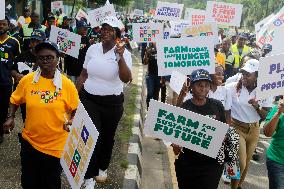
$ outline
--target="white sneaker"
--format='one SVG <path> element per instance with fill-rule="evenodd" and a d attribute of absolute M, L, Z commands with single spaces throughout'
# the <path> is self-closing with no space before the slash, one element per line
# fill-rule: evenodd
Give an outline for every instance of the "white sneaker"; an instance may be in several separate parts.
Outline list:
<path fill-rule="evenodd" d="M 107 170 L 103 171 L 104 170 L 99 169 L 99 175 L 95 177 L 96 182 L 100 183 L 104 183 L 106 181 L 107 177 Z"/>
<path fill-rule="evenodd" d="M 230 177 L 226 176 L 228 175 L 223 174 L 222 177 L 223 181 L 226 183 L 230 183 L 231 181 Z"/>
<path fill-rule="evenodd" d="M 94 189 L 94 187 L 96 183 L 93 178 L 89 179 L 85 179 L 85 181 L 83 185 L 83 189 Z"/>

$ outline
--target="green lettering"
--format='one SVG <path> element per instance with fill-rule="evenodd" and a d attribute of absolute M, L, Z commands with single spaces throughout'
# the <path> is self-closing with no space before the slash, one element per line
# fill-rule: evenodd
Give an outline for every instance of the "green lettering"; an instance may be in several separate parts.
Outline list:
<path fill-rule="evenodd" d="M 202 140 L 201 147 L 207 149 L 209 148 L 210 142 L 211 141 L 206 140 Z"/>
<path fill-rule="evenodd" d="M 180 67 L 180 61 L 175 62 L 177 61 L 174 62 L 174 67 Z"/>
<path fill-rule="evenodd" d="M 181 53 L 188 52 L 188 47 L 186 46 L 181 46 Z"/>
<path fill-rule="evenodd" d="M 198 60 L 197 63 L 198 66 L 202 66 L 203 63 L 202 60 Z"/>
<path fill-rule="evenodd" d="M 183 132 L 181 137 L 183 141 L 190 141 L 191 137 L 191 135 L 184 132 Z"/>
<path fill-rule="evenodd" d="M 192 66 L 197 66 L 196 63 L 196 61 L 194 60 L 192 60 Z"/>
<path fill-rule="evenodd" d="M 166 115 L 167 111 L 162 109 L 160 109 L 159 108 L 158 117 L 162 117 L 167 115 L 167 113 Z"/>
<path fill-rule="evenodd" d="M 180 46 L 176 46 L 175 49 L 175 53 L 180 53 Z"/>
<path fill-rule="evenodd" d="M 169 53 L 175 53 L 173 47 L 170 47 Z"/>
<path fill-rule="evenodd" d="M 181 64 L 182 67 L 185 67 L 186 66 L 186 62 L 184 61 L 182 61 Z"/>
<path fill-rule="evenodd" d="M 201 139 L 199 137 L 195 136 L 193 136 L 191 142 L 191 143 L 196 145 L 200 145 L 201 141 Z"/>
<path fill-rule="evenodd" d="M 166 117 L 166 119 L 170 120 L 174 122 L 176 121 L 175 117 L 173 113 L 169 113 Z"/>
<path fill-rule="evenodd" d="M 189 127 L 194 127 L 192 128 L 197 129 L 199 125 L 199 122 L 198 121 L 194 122 L 190 119 L 188 119 L 187 122 L 186 126 L 187 125 Z"/>
<path fill-rule="evenodd" d="M 182 123 L 180 124 L 186 125 L 185 121 L 186 123 L 186 118 L 183 116 L 179 115 L 177 119 L 177 123 Z"/>
<path fill-rule="evenodd" d="M 173 131 L 173 128 L 169 128 L 166 126 L 165 125 L 163 130 L 164 134 L 169 135 L 167 136 L 172 135 Z"/>
<path fill-rule="evenodd" d="M 154 131 L 157 131 L 162 130 L 163 125 L 159 124 L 156 123 L 154 129 Z"/>
<path fill-rule="evenodd" d="M 183 55 L 180 54 L 175 54 L 176 61 L 177 60 L 181 60 L 181 56 Z"/>
<path fill-rule="evenodd" d="M 175 130 L 175 134 L 174 137 L 177 138 L 178 138 L 181 132 L 180 130 Z"/>
<path fill-rule="evenodd" d="M 164 53 L 165 55 L 168 51 L 168 47 L 164 47 Z"/>

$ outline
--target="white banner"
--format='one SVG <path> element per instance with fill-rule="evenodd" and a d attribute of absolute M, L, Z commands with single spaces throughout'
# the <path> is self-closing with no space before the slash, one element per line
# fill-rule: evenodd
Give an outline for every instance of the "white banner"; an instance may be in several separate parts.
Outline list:
<path fill-rule="evenodd" d="M 184 20 L 180 20 L 178 21 L 170 21 L 171 31 L 170 35 L 173 36 L 181 36 L 181 33 L 183 29 L 189 26 L 189 21 Z"/>
<path fill-rule="evenodd" d="M 176 71 L 173 71 L 171 75 L 170 82 L 169 86 L 170 86 L 172 90 L 176 92 L 178 94 L 180 94 L 180 90 L 181 91 L 184 84 L 187 80 L 187 76 Z"/>
<path fill-rule="evenodd" d="M 274 38 L 272 42 L 272 50 L 271 54 L 274 55 L 281 54 L 279 53 L 284 53 L 284 47 L 283 43 L 284 39 L 284 26 L 280 26 L 282 27 L 277 27 L 274 32 Z"/>
<path fill-rule="evenodd" d="M 273 12 L 272 14 L 262 20 L 256 24 L 255 25 L 255 29 L 256 35 L 260 30 L 261 28 L 275 16 Z"/>
<path fill-rule="evenodd" d="M 6 19 L 5 18 L 5 0 L 0 0 L 0 20 Z"/>
<path fill-rule="evenodd" d="M 77 109 L 71 129 L 66 142 L 62 156 L 60 160 L 60 163 L 63 169 L 72 188 L 73 189 L 80 189 L 92 155 L 98 138 L 99 134 L 96 128 L 88 114 L 81 103 L 79 103 L 78 109 Z"/>
<path fill-rule="evenodd" d="M 116 17 L 116 13 L 113 4 L 111 4 L 89 11 L 88 13 L 90 20 L 91 26 L 93 27 L 100 26 L 102 21 L 103 21 L 105 17 L 112 16 Z"/>
<path fill-rule="evenodd" d="M 284 20 L 284 5 L 279 12 L 273 17 L 262 27 L 258 33 L 256 41 L 257 44 L 261 49 L 263 45 L 267 43 L 271 44 L 273 40 L 274 36 L 274 32 L 276 28 L 283 26 Z"/>
<path fill-rule="evenodd" d="M 188 27 L 183 29 L 181 33 L 181 37 L 183 38 L 188 37 L 205 36 L 213 36 L 214 42 L 214 44 L 219 44 L 219 40 L 217 27 L 216 23 L 205 23 L 201 25 L 192 26 L 188 26 Z"/>
<path fill-rule="evenodd" d="M 58 46 L 60 51 L 65 54 L 69 55 L 75 58 L 78 58 L 81 42 L 81 36 L 70 31 L 65 29 L 62 29 L 52 25 L 51 27 L 50 38 L 49 40 L 52 42 L 56 43 Z"/>
<path fill-rule="evenodd" d="M 228 26 L 235 26 L 240 27 L 241 18 L 242 14 L 242 9 L 243 5 L 241 4 L 235 4 L 220 2 L 207 1 L 206 16 L 206 21 L 214 21 L 218 24 Z"/>
<path fill-rule="evenodd" d="M 161 40 L 163 37 L 163 24 L 161 23 L 134 23 L 132 24 L 133 32 L 133 40 L 131 41 L 137 42 L 141 42 L 145 43 L 152 42 L 156 42 L 157 40 Z"/>
<path fill-rule="evenodd" d="M 181 4 L 174 3 L 162 2 L 158 1 L 154 18 L 160 20 L 171 20 L 175 21 L 176 20 L 180 20 L 183 10 L 183 6 L 185 5 Z"/>
<path fill-rule="evenodd" d="M 63 6 L 63 1 L 55 1 L 51 2 L 51 12 L 55 13 L 57 10 L 62 9 L 62 11 L 64 7 Z"/>
<path fill-rule="evenodd" d="M 84 11 L 81 9 L 79 9 L 77 13 L 76 18 L 77 20 L 81 20 L 81 18 L 86 18 L 89 24 L 89 19 L 90 21 L 88 14 Z"/>
<path fill-rule="evenodd" d="M 189 24 L 192 25 L 200 25 L 204 23 L 205 21 L 206 15 L 206 11 L 204 10 L 189 8 L 187 8 L 185 14 L 184 19 L 189 21 Z"/>
<path fill-rule="evenodd" d="M 216 158 L 229 127 L 228 125 L 218 121 L 193 112 L 177 107 L 153 100 L 151 99 L 145 123 L 144 134 L 150 136 L 162 139 L 192 150 L 210 157 Z"/>
<path fill-rule="evenodd" d="M 158 74 L 159 76 L 163 76 L 170 75 L 173 71 L 177 71 L 185 75 L 190 75 L 192 71 L 199 69 L 204 69 L 208 71 L 212 74 L 215 73 L 215 63 L 214 44 L 213 37 L 209 36 L 210 37 L 203 37 L 181 38 L 171 38 L 166 40 L 162 40 L 157 42 L 157 52 Z"/>
<path fill-rule="evenodd" d="M 258 75 L 259 75 L 258 79 L 257 80 L 257 88 L 256 97 L 258 100 L 262 100 L 272 96 L 284 95 L 284 54 L 280 54 L 280 55 L 269 56 L 260 58 Z"/>
<path fill-rule="evenodd" d="M 144 16 L 144 14 L 143 10 L 135 9 L 134 8 L 133 15 L 136 16 Z"/>

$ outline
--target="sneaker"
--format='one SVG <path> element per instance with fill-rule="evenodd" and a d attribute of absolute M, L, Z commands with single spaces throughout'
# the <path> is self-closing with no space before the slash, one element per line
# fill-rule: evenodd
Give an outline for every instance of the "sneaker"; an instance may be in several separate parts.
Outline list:
<path fill-rule="evenodd" d="M 89 179 L 85 179 L 85 181 L 83 185 L 83 189 L 94 189 L 96 183 L 93 178 Z"/>
<path fill-rule="evenodd" d="M 99 175 L 95 177 L 96 182 L 100 183 L 104 183 L 106 181 L 107 177 L 107 170 L 103 171 L 104 170 L 99 169 Z"/>
<path fill-rule="evenodd" d="M 228 175 L 223 174 L 222 176 L 222 180 L 226 183 L 230 183 L 231 181 L 230 177 L 226 176 Z"/>
<path fill-rule="evenodd" d="M 260 157 L 258 153 L 256 152 L 258 151 L 255 151 L 252 157 L 253 160 L 255 161 L 259 161 Z"/>

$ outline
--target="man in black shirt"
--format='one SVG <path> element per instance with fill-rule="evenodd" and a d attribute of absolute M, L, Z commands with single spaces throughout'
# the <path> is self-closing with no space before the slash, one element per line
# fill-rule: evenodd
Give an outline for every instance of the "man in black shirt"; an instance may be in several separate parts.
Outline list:
<path fill-rule="evenodd" d="M 148 65 L 148 72 L 146 77 L 147 93 L 147 100 L 146 98 L 147 108 L 149 105 L 150 99 L 153 99 L 158 100 L 159 96 L 160 88 L 161 87 L 160 83 L 161 77 L 158 76 L 157 56 L 157 54 L 156 43 L 151 43 L 149 47 L 146 50 L 143 63 L 144 65 Z"/>
<path fill-rule="evenodd" d="M 65 56 L 64 61 L 64 65 L 68 76 L 75 84 L 77 80 L 77 79 L 80 75 L 83 68 L 83 66 L 85 59 L 86 53 L 90 45 L 90 39 L 87 35 L 89 26 L 83 21 L 77 21 L 76 25 L 77 33 L 77 34 L 82 36 L 81 41 L 81 47 L 79 53 L 78 59 L 75 58 L 68 55 Z"/>
<path fill-rule="evenodd" d="M 11 95 L 12 91 L 12 74 L 15 79 L 16 79 L 16 73 L 12 71 L 13 66 L 14 62 L 14 58 L 20 53 L 20 45 L 17 39 L 10 37 L 7 33 L 9 29 L 9 24 L 10 24 L 9 20 L 6 16 L 4 20 L 0 20 L 0 143 L 4 142 L 3 141 L 3 124 L 6 120 L 8 112 L 9 103 L 9 99 Z"/>

